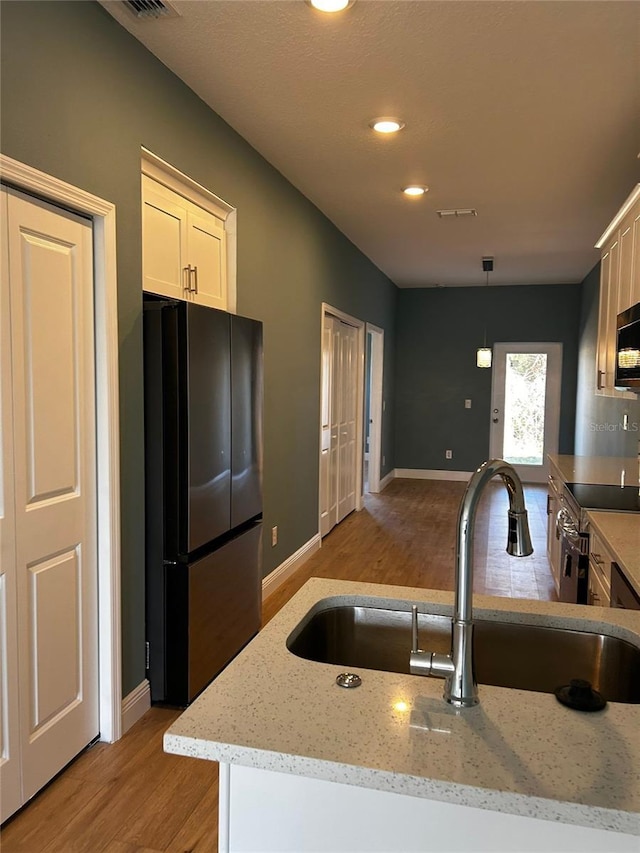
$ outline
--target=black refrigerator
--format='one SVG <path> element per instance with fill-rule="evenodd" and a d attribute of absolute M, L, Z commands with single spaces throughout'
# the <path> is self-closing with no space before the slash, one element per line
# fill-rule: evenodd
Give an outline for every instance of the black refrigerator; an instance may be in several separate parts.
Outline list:
<path fill-rule="evenodd" d="M 144 317 L 146 606 L 147 669 L 152 701 L 187 706 L 259 630 L 261 616 L 262 445 L 262 323 L 187 302 L 144 296 Z"/>

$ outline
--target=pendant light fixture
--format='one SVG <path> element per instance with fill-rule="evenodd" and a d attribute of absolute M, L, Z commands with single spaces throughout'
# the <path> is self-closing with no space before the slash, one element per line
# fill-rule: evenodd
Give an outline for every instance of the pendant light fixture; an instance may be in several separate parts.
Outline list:
<path fill-rule="evenodd" d="M 492 349 L 487 346 L 486 333 L 486 319 L 488 312 L 488 303 L 485 308 L 484 342 L 482 347 L 477 349 L 477 358 L 476 363 L 478 368 L 490 368 L 492 364 Z M 493 257 L 482 257 L 482 267 L 486 274 L 486 283 L 485 288 L 488 289 L 489 277 L 489 272 L 493 271 Z"/>

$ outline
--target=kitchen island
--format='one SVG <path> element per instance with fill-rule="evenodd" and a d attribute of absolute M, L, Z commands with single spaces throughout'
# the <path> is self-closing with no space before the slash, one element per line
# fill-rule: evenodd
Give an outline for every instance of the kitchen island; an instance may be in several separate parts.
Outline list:
<path fill-rule="evenodd" d="M 551 464 L 550 473 L 560 477 L 565 482 L 574 482 L 588 484 L 600 484 L 636 486 L 640 485 L 640 464 L 637 457 L 616 457 L 582 456 L 555 454 L 549 454 L 548 458 Z"/>
<path fill-rule="evenodd" d="M 287 649 L 287 638 L 310 610 L 351 603 L 404 609 L 417 602 L 421 611 L 451 615 L 452 593 L 312 578 L 164 735 L 166 751 L 220 762 L 220 851 L 251 851 L 439 851 L 638 851 L 640 828 L 640 705 L 610 703 L 604 711 L 590 715 L 567 709 L 550 694 L 480 685 L 480 705 L 459 711 L 443 702 L 441 680 L 361 668 L 362 686 L 349 690 L 338 687 L 334 679 L 345 668 L 298 658 Z M 640 614 L 582 606 L 475 596 L 475 617 L 605 632 L 640 646 Z"/>
<path fill-rule="evenodd" d="M 640 595 L 640 517 L 635 514 L 612 512 L 606 512 L 588 511 L 588 517 L 592 527 L 602 538 L 611 552 L 618 565 L 638 595 Z"/>

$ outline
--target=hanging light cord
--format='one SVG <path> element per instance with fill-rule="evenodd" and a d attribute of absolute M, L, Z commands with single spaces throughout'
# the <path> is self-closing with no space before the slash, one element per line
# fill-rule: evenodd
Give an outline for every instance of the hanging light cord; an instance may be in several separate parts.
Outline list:
<path fill-rule="evenodd" d="M 487 299 L 485 296 L 485 312 L 484 335 L 484 341 L 483 348 L 487 348 Z M 489 276 L 489 272 L 487 269 L 486 274 L 486 288 L 488 291 Z"/>

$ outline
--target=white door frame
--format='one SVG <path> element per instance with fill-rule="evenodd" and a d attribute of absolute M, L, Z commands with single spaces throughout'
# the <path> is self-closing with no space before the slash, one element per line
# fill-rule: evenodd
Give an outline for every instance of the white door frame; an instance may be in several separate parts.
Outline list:
<path fill-rule="evenodd" d="M 499 433 L 494 422 L 494 406 L 499 384 L 498 363 L 507 352 L 532 353 L 546 351 L 549 357 L 546 388 L 545 411 L 548 416 L 545 420 L 543 456 L 543 464 L 539 466 L 514 465 L 523 482 L 543 483 L 547 481 L 548 473 L 548 453 L 557 453 L 559 438 L 563 344 L 556 342 L 494 342 L 492 375 L 490 437 L 490 457 L 501 456 L 502 450 L 497 439 Z M 498 413 L 500 423 L 503 423 L 503 410 Z"/>
<path fill-rule="evenodd" d="M 322 367 L 322 333 L 325 315 L 330 315 L 356 328 L 357 332 L 356 427 L 356 448 L 363 448 L 364 393 L 365 323 L 328 304 L 323 302 L 321 308 L 321 343 L 320 362 Z M 319 454 L 318 458 L 319 468 L 318 499 L 318 534 L 321 535 L 322 479 L 322 377 L 320 373 L 319 380 L 320 406 L 319 429 Z M 362 477 L 363 465 L 363 452 L 356 452 L 356 511 L 362 510 L 363 504 Z"/>
<path fill-rule="evenodd" d="M 118 740 L 122 732 L 120 565 L 120 489 L 118 349 L 115 205 L 0 153 L 0 178 L 12 186 L 91 217 L 93 221 L 95 325 L 97 496 L 98 572 L 99 687 L 100 739 L 107 742 Z"/>
<path fill-rule="evenodd" d="M 382 445 L 383 389 L 384 330 L 367 322 L 365 329 L 365 335 L 371 334 L 371 362 L 369 370 L 370 380 L 370 395 L 369 408 L 370 414 L 369 441 L 368 489 L 372 493 L 380 493 L 380 476 Z M 363 438 L 362 450 L 363 456 L 366 450 L 366 443 Z M 366 436 L 366 424 L 364 434 Z"/>

